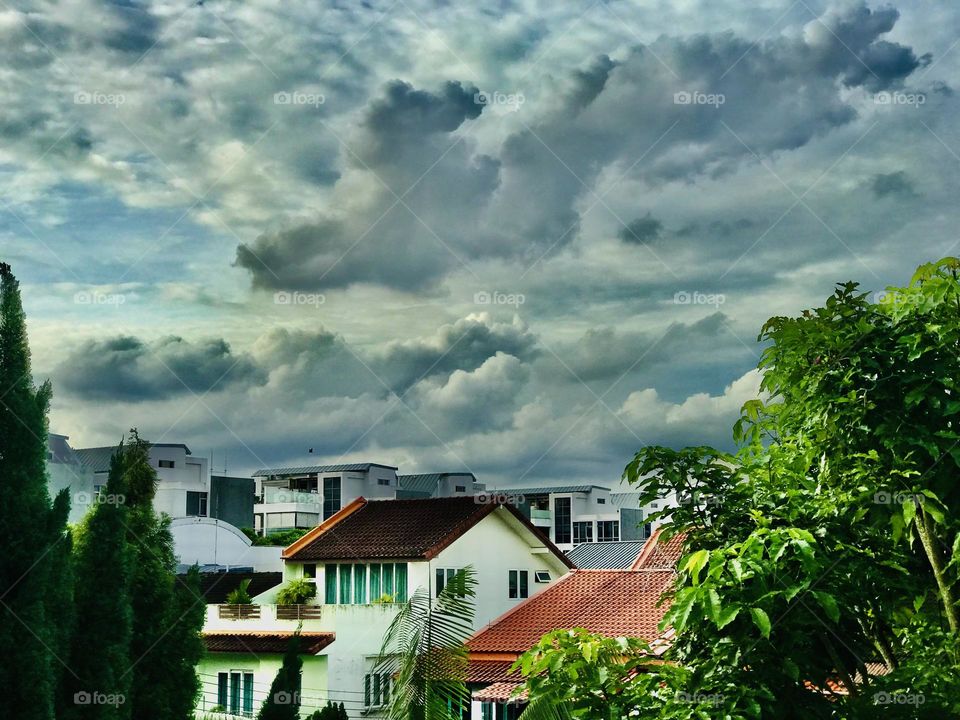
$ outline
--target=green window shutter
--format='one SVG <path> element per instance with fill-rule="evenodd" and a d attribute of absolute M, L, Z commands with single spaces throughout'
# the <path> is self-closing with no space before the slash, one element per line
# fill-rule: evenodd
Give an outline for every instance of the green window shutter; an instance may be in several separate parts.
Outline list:
<path fill-rule="evenodd" d="M 337 604 L 337 565 L 333 564 L 325 564 L 325 604 Z"/>
<path fill-rule="evenodd" d="M 254 677 L 252 673 L 244 673 L 243 678 L 243 713 L 252 715 L 253 707 Z"/>
<path fill-rule="evenodd" d="M 241 673 L 231 673 L 230 684 L 230 702 L 229 707 L 232 714 L 239 714 L 240 710 L 241 694 Z"/>
<path fill-rule="evenodd" d="M 382 589 L 383 593 L 393 596 L 394 594 L 394 567 L 392 563 L 384 563 L 382 566 Z"/>
<path fill-rule="evenodd" d="M 381 706 L 380 675 L 375 673 L 373 676 L 373 706 Z"/>
<path fill-rule="evenodd" d="M 370 707 L 371 703 L 371 675 L 367 674 L 364 678 L 364 707 Z"/>
<path fill-rule="evenodd" d="M 340 604 L 351 604 L 351 574 L 352 566 L 348 564 L 339 565 L 339 586 Z"/>
<path fill-rule="evenodd" d="M 229 677 L 228 673 L 222 672 L 218 674 L 218 685 L 217 704 L 226 710 L 228 703 L 228 689 Z"/>
<path fill-rule="evenodd" d="M 354 585 L 353 600 L 355 604 L 366 604 L 367 600 L 366 593 L 366 566 L 362 564 L 355 564 L 353 570 L 354 576 Z"/>
<path fill-rule="evenodd" d="M 381 583 L 381 568 L 380 564 L 370 564 L 370 595 L 371 601 L 377 600 L 382 596 Z"/>
<path fill-rule="evenodd" d="M 529 580 L 529 572 L 525 570 L 519 572 L 519 594 L 520 598 L 527 598 L 529 595 L 529 588 L 528 584 Z"/>
<path fill-rule="evenodd" d="M 382 677 L 381 688 L 382 686 L 382 694 L 383 704 L 386 705 L 390 703 L 390 693 L 391 675 L 388 673 L 384 673 Z"/>
<path fill-rule="evenodd" d="M 397 563 L 395 566 L 396 602 L 407 602 L 407 563 Z"/>

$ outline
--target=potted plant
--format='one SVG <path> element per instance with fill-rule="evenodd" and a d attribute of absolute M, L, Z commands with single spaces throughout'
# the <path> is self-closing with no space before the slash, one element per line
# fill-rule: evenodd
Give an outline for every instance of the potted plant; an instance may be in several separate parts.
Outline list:
<path fill-rule="evenodd" d="M 304 578 L 298 578 L 290 581 L 283 587 L 279 590 L 277 597 L 277 604 L 281 606 L 300 605 L 304 604 L 316 595 L 316 588 L 315 584 Z"/>

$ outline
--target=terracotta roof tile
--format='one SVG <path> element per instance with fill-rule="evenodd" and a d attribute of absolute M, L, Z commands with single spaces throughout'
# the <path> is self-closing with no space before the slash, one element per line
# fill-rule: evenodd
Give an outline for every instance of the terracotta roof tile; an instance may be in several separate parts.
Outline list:
<path fill-rule="evenodd" d="M 478 701 L 508 703 L 520 703 L 526 701 L 528 696 L 526 691 L 521 692 L 518 696 L 514 697 L 514 693 L 521 685 L 517 683 L 507 682 L 496 682 L 480 690 L 476 691 L 472 694 L 472 699 Z"/>
<path fill-rule="evenodd" d="M 523 652 L 530 648 L 547 632 L 561 628 L 567 629 L 581 627 L 593 632 L 611 636 L 639 637 L 650 642 L 659 637 L 658 625 L 666 610 L 666 604 L 657 607 L 661 594 L 669 587 L 674 575 L 673 570 L 575 570 L 555 584 L 527 600 L 473 636 L 467 643 L 471 653 L 498 652 Z"/>
<path fill-rule="evenodd" d="M 637 559 L 633 564 L 631 569 L 637 570 L 642 569 L 675 569 L 683 553 L 683 545 L 686 538 L 685 534 L 676 534 L 666 542 L 661 542 L 661 535 L 663 528 L 658 528 L 646 542 Z"/>
<path fill-rule="evenodd" d="M 487 660 L 470 658 L 467 668 L 465 681 L 469 683 L 488 683 L 508 679 L 514 679 L 518 682 L 522 682 L 522 677 L 519 671 L 511 672 L 514 660 Z"/>
<path fill-rule="evenodd" d="M 215 632 L 203 632 L 203 638 L 208 652 L 235 653 L 274 653 L 281 654 L 285 652 L 294 633 L 288 632 Z M 301 642 L 301 654 L 315 655 L 332 643 L 335 638 L 334 633 L 318 633 L 304 632 L 300 634 Z"/>
<path fill-rule="evenodd" d="M 287 560 L 306 561 L 381 558 L 386 559 L 430 559 L 496 509 L 502 507 L 513 515 L 562 561 L 568 565 L 573 565 L 540 531 L 510 505 L 482 502 L 471 496 L 399 500 L 369 500 L 359 498 L 285 550 L 283 556 Z"/>

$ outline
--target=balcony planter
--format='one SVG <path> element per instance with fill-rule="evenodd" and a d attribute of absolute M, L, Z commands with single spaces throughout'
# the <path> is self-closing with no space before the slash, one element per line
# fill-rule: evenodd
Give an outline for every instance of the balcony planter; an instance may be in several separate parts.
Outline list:
<path fill-rule="evenodd" d="M 278 605 L 276 608 L 276 616 L 278 620 L 291 620 L 320 619 L 322 611 L 322 606 L 317 605 L 295 604 L 290 605 Z"/>
<path fill-rule="evenodd" d="M 218 606 L 219 619 L 235 620 L 254 619 L 259 619 L 261 615 L 261 609 L 259 605 L 247 604 L 222 604 Z"/>

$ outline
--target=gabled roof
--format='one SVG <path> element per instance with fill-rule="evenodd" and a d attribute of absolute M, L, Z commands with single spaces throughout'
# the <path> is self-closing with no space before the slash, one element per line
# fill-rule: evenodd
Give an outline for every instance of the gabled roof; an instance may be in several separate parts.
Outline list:
<path fill-rule="evenodd" d="M 635 570 L 642 569 L 675 569 L 682 555 L 685 538 L 685 534 L 677 534 L 665 542 L 661 541 L 663 527 L 659 527 L 646 542 L 643 549 L 631 568 Z"/>
<path fill-rule="evenodd" d="M 638 637 L 652 643 L 660 634 L 658 626 L 667 609 L 667 604 L 658 605 L 662 593 L 669 588 L 674 576 L 673 570 L 574 570 L 556 583 L 523 602 L 474 635 L 466 644 L 472 656 L 476 653 L 522 653 L 534 645 L 546 633 L 555 629 L 585 628 L 589 631 L 613 637 L 625 636 Z"/>
<path fill-rule="evenodd" d="M 578 544 L 566 554 L 577 567 L 583 569 L 626 569 L 631 567 L 637 558 L 644 544 L 643 541 L 624 541 L 620 542 L 591 542 Z"/>
<path fill-rule="evenodd" d="M 487 516 L 499 508 L 507 512 L 568 567 L 574 566 L 559 549 L 512 506 L 490 502 L 481 502 L 470 496 L 398 500 L 367 500 L 361 496 L 284 550 L 284 560 L 313 561 L 356 559 L 431 559 Z"/>
<path fill-rule="evenodd" d="M 367 472 L 372 466 L 396 471 L 398 467 L 375 463 L 349 463 L 347 464 L 338 464 L 303 466 L 297 467 L 266 468 L 253 472 L 253 477 L 293 475 L 297 475 L 330 472 Z"/>
<path fill-rule="evenodd" d="M 233 653 L 249 653 L 253 654 L 270 653 L 282 654 L 286 651 L 290 641 L 295 633 L 282 631 L 270 632 L 241 631 L 237 632 L 209 631 L 202 634 L 208 652 Z M 335 641 L 335 633 L 307 632 L 300 632 L 300 654 L 315 655 Z"/>
<path fill-rule="evenodd" d="M 91 468 L 95 472 L 108 472 L 112 455 L 116 452 L 118 446 L 104 446 L 102 447 L 79 448 L 74 451 L 79 460 L 80 464 Z M 192 454 L 190 450 L 185 444 L 175 443 L 151 443 L 149 447 L 164 448 L 182 448 L 188 456 Z"/>

